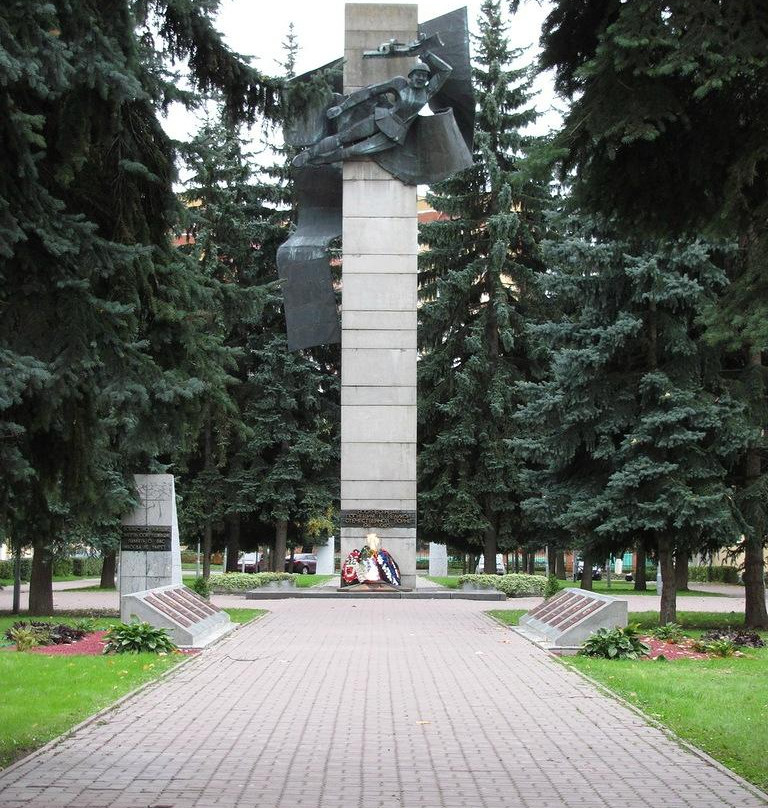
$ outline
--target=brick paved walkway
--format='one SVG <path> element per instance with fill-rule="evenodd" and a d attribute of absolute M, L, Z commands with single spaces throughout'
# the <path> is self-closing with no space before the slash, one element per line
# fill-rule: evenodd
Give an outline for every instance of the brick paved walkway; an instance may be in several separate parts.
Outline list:
<path fill-rule="evenodd" d="M 516 808 L 589 808 L 659 806 L 667 808 L 755 808 L 768 803 L 730 775 L 688 751 L 522 639 L 482 615 L 488 604 L 465 601 L 283 601 L 271 602 L 269 616 L 237 632 L 172 675 L 61 742 L 0 774 L 0 807 L 207 808 L 217 806 L 272 808 Z"/>

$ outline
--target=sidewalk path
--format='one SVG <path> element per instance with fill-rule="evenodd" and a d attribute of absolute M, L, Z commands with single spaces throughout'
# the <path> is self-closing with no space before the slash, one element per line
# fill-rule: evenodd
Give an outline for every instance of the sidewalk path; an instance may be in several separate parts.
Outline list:
<path fill-rule="evenodd" d="M 269 615 L 239 630 L 171 675 L 49 748 L 0 773 L 1 808 L 37 807 L 118 808 L 435 808 L 639 808 L 660 805 L 670 808 L 765 808 L 767 801 L 737 778 L 681 746 L 531 644 L 482 615 L 488 604 L 469 601 L 314 601 L 271 601 Z"/>
<path fill-rule="evenodd" d="M 108 610 L 119 611 L 119 598 L 116 591 L 82 591 L 82 587 L 99 585 L 98 579 L 82 579 L 78 581 L 54 583 L 54 609 L 60 612 L 86 610 Z M 717 593 L 721 597 L 703 596 L 679 596 L 677 600 L 677 611 L 705 611 L 743 614 L 745 606 L 743 587 L 714 584 L 692 584 L 690 588 Z M 660 598 L 655 595 L 640 595 L 622 594 L 616 596 L 628 602 L 629 611 L 658 611 Z M 212 595 L 212 602 L 222 608 L 260 608 L 266 605 L 245 600 L 244 595 L 234 594 L 230 595 Z M 518 598 L 507 600 L 507 608 L 530 609 L 542 602 L 540 598 Z M 12 604 L 12 586 L 0 591 L 0 611 L 10 611 Z M 417 580 L 417 589 L 442 588 L 420 575 Z M 23 585 L 21 596 L 21 609 L 26 612 L 28 601 L 28 585 Z M 332 588 L 338 587 L 338 579 L 332 579 L 322 585 Z"/>

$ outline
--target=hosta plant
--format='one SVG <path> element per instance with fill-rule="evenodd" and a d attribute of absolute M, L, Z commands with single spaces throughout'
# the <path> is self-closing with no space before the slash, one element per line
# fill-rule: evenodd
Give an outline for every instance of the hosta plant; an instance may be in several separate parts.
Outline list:
<path fill-rule="evenodd" d="M 662 640 L 669 643 L 677 643 L 684 638 L 684 634 L 682 628 L 679 624 L 673 622 L 669 622 L 664 625 L 654 628 L 651 632 L 651 634 L 655 639 Z"/>
<path fill-rule="evenodd" d="M 737 652 L 737 645 L 729 639 L 717 639 L 708 641 L 704 640 L 700 640 L 694 644 L 694 648 L 698 651 L 722 657 L 727 657 L 734 656 Z"/>
<path fill-rule="evenodd" d="M 23 642 L 30 647 L 37 645 L 52 645 L 71 644 L 83 638 L 86 632 L 78 627 L 62 623 L 57 624 L 40 621 L 17 621 L 6 631 L 5 636 L 10 640 L 16 642 L 18 648 L 18 636 L 24 637 Z"/>
<path fill-rule="evenodd" d="M 148 652 L 153 653 L 169 653 L 178 649 L 163 628 L 156 628 L 145 622 L 133 622 L 111 627 L 105 636 L 106 642 L 103 653 L 128 653 L 135 654 Z"/>
<path fill-rule="evenodd" d="M 5 636 L 10 640 L 16 644 L 17 651 L 23 652 L 42 644 L 40 634 L 31 627 L 15 626 L 6 631 Z"/>
<path fill-rule="evenodd" d="M 600 657 L 610 659 L 636 659 L 647 654 L 650 647 L 640 639 L 637 625 L 631 624 L 625 628 L 617 627 L 612 629 L 602 628 L 595 632 L 583 643 L 579 653 L 586 656 Z"/>

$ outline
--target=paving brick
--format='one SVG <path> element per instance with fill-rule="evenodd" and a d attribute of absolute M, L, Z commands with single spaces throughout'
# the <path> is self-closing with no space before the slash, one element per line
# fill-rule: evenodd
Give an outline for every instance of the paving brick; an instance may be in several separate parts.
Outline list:
<path fill-rule="evenodd" d="M 462 808 L 605 808 L 619 804 L 624 808 L 756 808 L 768 803 L 724 771 L 690 752 L 530 644 L 481 615 L 488 605 L 471 601 L 284 601 L 272 601 L 269 616 L 241 629 L 178 671 L 62 741 L 0 774 L 0 808 L 116 808 L 162 806 L 177 808 L 253 808 Z"/>

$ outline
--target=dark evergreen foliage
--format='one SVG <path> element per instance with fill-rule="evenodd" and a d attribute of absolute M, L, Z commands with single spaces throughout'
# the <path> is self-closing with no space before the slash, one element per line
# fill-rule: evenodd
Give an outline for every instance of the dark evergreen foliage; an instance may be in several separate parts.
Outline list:
<path fill-rule="evenodd" d="M 179 3 L 113 3 L 13 0 L 0 7 L 0 435 L 0 458 L 4 471 L 0 483 L 0 523 L 20 541 L 36 538 L 30 609 L 50 610 L 50 550 L 76 516 L 77 522 L 116 517 L 132 496 L 123 474 L 136 458 L 144 469 L 183 432 L 185 420 L 206 388 L 195 372 L 219 350 L 207 343 L 203 312 L 209 307 L 214 290 L 193 264 L 172 252 L 168 234 L 179 210 L 172 189 L 174 152 L 158 121 L 158 108 L 176 94 L 163 66 L 167 57 L 189 59 L 192 87 L 222 86 L 231 115 L 273 114 L 277 87 L 226 50 L 209 22 L 216 4 L 207 0 Z M 152 25 L 162 17 L 159 33 Z"/>
<path fill-rule="evenodd" d="M 555 68 L 559 90 L 574 99 L 559 140 L 567 152 L 565 168 L 575 170 L 576 197 L 589 208 L 606 213 L 622 229 L 672 237 L 714 234 L 737 242 L 739 250 L 728 265 L 729 285 L 709 314 L 709 340 L 727 345 L 734 353 L 733 365 L 745 368 L 749 391 L 747 403 L 759 436 L 764 432 L 766 388 L 762 354 L 768 340 L 768 272 L 768 140 L 768 52 L 765 48 L 768 6 L 760 0 L 687 0 L 636 2 L 613 0 L 558 1 L 544 26 L 542 66 Z M 747 590 L 747 619 L 750 625 L 768 626 L 764 587 L 763 550 L 766 540 L 764 438 L 756 438 L 745 454 L 738 498 L 747 521 L 745 582 Z"/>
<path fill-rule="evenodd" d="M 519 455 L 532 464 L 528 489 L 538 492 L 523 505 L 540 526 L 554 525 L 570 534 L 570 545 L 598 558 L 630 549 L 639 541 L 658 550 L 665 582 L 664 623 L 674 618 L 674 569 L 668 569 L 675 554 L 687 555 L 729 545 L 737 541 L 743 525 L 735 508 L 728 475 L 752 436 L 741 405 L 735 401 L 719 375 L 718 354 L 703 341 L 697 318 L 705 301 L 717 295 L 726 281 L 723 273 L 711 259 L 709 247 L 699 242 L 657 248 L 597 238 L 593 229 L 570 232 L 564 227 L 560 240 L 543 245 L 549 271 L 545 281 L 548 293 L 559 298 L 567 317 L 532 329 L 553 350 L 550 378 L 524 387 L 527 403 L 517 417 L 524 436 L 515 441 Z"/>
<path fill-rule="evenodd" d="M 495 572 L 497 546 L 509 547 L 525 542 L 527 529 L 520 510 L 520 464 L 509 449 L 517 429 L 511 417 L 518 404 L 517 382 L 536 377 L 537 364 L 525 333 L 525 324 L 538 305 L 532 279 L 541 268 L 538 251 L 547 186 L 531 175 L 523 158 L 532 141 L 519 132 L 537 116 L 530 104 L 531 71 L 509 67 L 520 54 L 509 49 L 499 2 L 486 1 L 481 10 L 474 77 L 477 103 L 475 167 L 437 186 L 428 198 L 442 218 L 421 227 L 421 240 L 430 248 L 420 256 L 421 289 L 419 387 L 419 515 L 421 536 L 449 542 L 483 547 L 486 571 Z"/>

